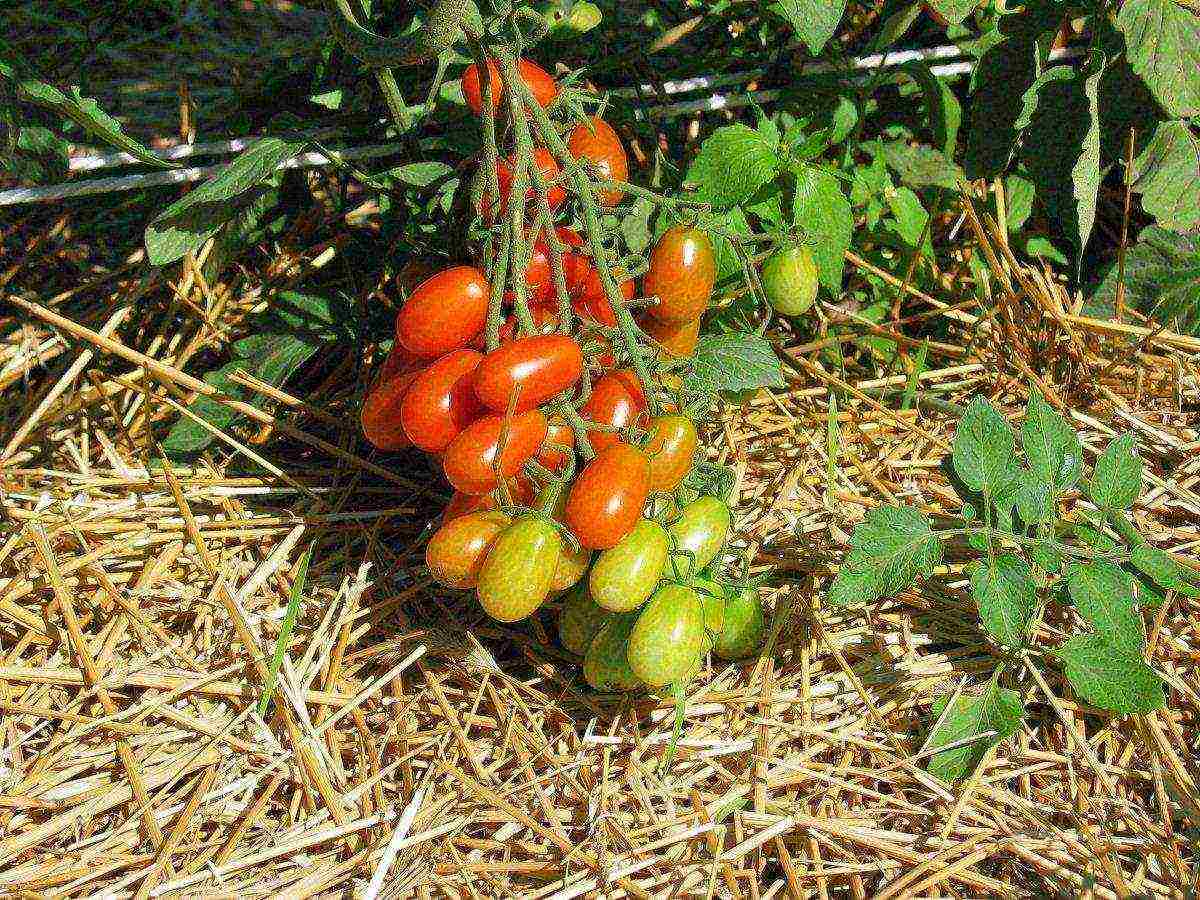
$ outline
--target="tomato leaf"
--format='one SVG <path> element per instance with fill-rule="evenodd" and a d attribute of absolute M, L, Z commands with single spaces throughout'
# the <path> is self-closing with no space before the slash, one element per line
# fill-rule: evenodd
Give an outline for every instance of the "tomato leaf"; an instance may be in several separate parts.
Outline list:
<path fill-rule="evenodd" d="M 1029 564 L 1015 554 L 999 554 L 994 560 L 983 560 L 973 565 L 970 574 L 971 594 L 978 607 L 986 631 L 1003 646 L 1017 648 L 1025 644 L 1026 630 L 1037 607 L 1037 594 Z"/>
<path fill-rule="evenodd" d="M 1200 113 L 1200 49 L 1200 16 L 1196 11 L 1172 0 L 1127 0 L 1121 5 L 1115 27 L 1125 35 L 1129 62 L 1134 71 L 1142 77 L 1161 105 L 1170 113 L 1177 116 L 1193 116 Z"/>
<path fill-rule="evenodd" d="M 1148 227 L 1142 231 L 1139 242 L 1127 251 L 1125 259 L 1125 303 L 1151 314 L 1160 321 L 1177 330 L 1190 333 L 1200 332 L 1200 234 L 1187 235 L 1175 234 L 1162 228 Z M 1088 299 L 1086 307 L 1093 316 L 1108 317 L 1115 313 L 1119 270 L 1115 259 Z"/>
<path fill-rule="evenodd" d="M 837 178 L 827 170 L 804 165 L 794 169 L 796 183 L 793 210 L 794 223 L 804 232 L 816 263 L 821 284 L 836 296 L 841 292 L 845 250 L 849 248 L 853 227 L 853 215 L 851 207 Z"/>
<path fill-rule="evenodd" d="M 745 391 L 768 387 L 786 387 L 780 361 L 770 343 L 760 335 L 743 333 L 704 334 L 698 342 L 693 359 L 693 370 L 684 383 L 690 390 L 709 393 Z"/>
<path fill-rule="evenodd" d="M 1139 655 L 1113 646 L 1100 634 L 1079 634 L 1070 639 L 1055 651 L 1055 655 L 1062 661 L 1067 679 L 1081 700 L 1117 714 L 1146 713 L 1165 706 L 1164 688 L 1162 681 Z"/>
<path fill-rule="evenodd" d="M 1149 143 L 1133 162 L 1133 189 L 1141 193 L 1143 209 L 1157 219 L 1160 226 L 1176 231 L 1185 232 L 1200 229 L 1200 141 L 1183 121 L 1172 121 L 1159 124 Z"/>
<path fill-rule="evenodd" d="M 697 199 L 710 202 L 716 208 L 730 207 L 748 200 L 777 174 L 779 162 L 774 146 L 767 136 L 743 124 L 735 124 L 718 129 L 706 139 L 688 169 L 685 180 L 697 185 Z"/>
<path fill-rule="evenodd" d="M 1015 691 L 999 687 L 993 677 L 978 695 L 963 693 L 956 697 L 952 706 L 948 697 L 935 704 L 933 710 L 937 720 L 926 744 L 929 750 L 970 741 L 932 755 L 928 765 L 929 772 L 947 783 L 958 781 L 971 773 L 991 747 L 1015 733 L 1020 726 L 1023 710 L 1019 694 Z"/>
<path fill-rule="evenodd" d="M 1098 508 L 1117 510 L 1130 508 L 1140 494 L 1143 463 L 1135 453 L 1136 442 L 1132 433 L 1115 438 L 1097 458 L 1092 478 L 1087 487 L 1089 496 Z"/>
<path fill-rule="evenodd" d="M 769 4 L 768 8 L 785 19 L 814 56 L 818 55 L 835 32 L 847 6 L 846 0 L 775 0 Z"/>
<path fill-rule="evenodd" d="M 996 498 L 1009 485 L 1014 466 L 1015 437 L 1011 428 L 1004 418 L 986 398 L 978 395 L 971 403 L 958 424 L 952 451 L 952 462 L 955 473 L 970 490 Z"/>
<path fill-rule="evenodd" d="M 842 606 L 891 596 L 908 587 L 919 577 L 928 577 L 943 558 L 943 547 L 940 538 L 932 530 L 930 520 L 925 513 L 909 507 L 881 506 L 870 511 L 851 536 L 851 547 L 829 591 L 828 601 L 835 606 Z"/>

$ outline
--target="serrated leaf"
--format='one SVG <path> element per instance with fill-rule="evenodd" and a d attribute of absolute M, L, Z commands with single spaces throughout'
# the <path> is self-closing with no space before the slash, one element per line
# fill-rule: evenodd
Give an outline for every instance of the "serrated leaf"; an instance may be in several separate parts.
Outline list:
<path fill-rule="evenodd" d="M 1146 713 L 1165 706 L 1165 695 L 1162 681 L 1139 655 L 1133 654 L 1110 645 L 1099 634 L 1081 634 L 1073 637 L 1056 650 L 1055 654 L 1063 663 L 1066 676 L 1078 697 L 1089 704 L 1119 714 Z"/>
<path fill-rule="evenodd" d="M 1082 472 L 1083 452 L 1077 435 L 1057 411 L 1053 409 L 1037 390 L 1031 390 L 1021 433 L 1021 442 L 1034 477 L 1059 492 L 1069 489 L 1077 482 Z"/>
<path fill-rule="evenodd" d="M 853 212 L 837 178 L 829 171 L 804 165 L 794 173 L 796 182 L 793 209 L 793 221 L 803 231 L 817 266 L 820 283 L 835 296 L 840 294 L 845 261 L 844 253 L 849 247 L 853 229 Z"/>
<path fill-rule="evenodd" d="M 1200 583 L 1192 579 L 1199 579 L 1194 574 L 1189 577 L 1188 571 L 1164 551 L 1145 544 L 1140 544 L 1131 551 L 1130 564 L 1154 583 L 1165 590 L 1175 591 L 1191 598 L 1200 598 Z"/>
<path fill-rule="evenodd" d="M 776 176 L 779 161 L 771 142 L 759 132 L 741 123 L 718 129 L 704 141 L 699 152 L 688 168 L 686 180 L 697 185 L 697 199 L 710 202 L 716 208 L 729 207 L 746 201 Z"/>
<path fill-rule="evenodd" d="M 988 633 L 1004 646 L 1016 649 L 1024 644 L 1026 631 L 1036 609 L 1037 597 L 1030 566 L 1020 557 L 1006 553 L 997 556 L 994 561 L 984 560 L 973 565 L 970 576 L 971 593 L 978 607 L 983 624 Z"/>
<path fill-rule="evenodd" d="M 961 169 L 936 148 L 899 141 L 879 143 L 883 159 L 903 183 L 916 188 L 931 186 L 952 190 L 957 189 L 962 176 Z"/>
<path fill-rule="evenodd" d="M 1136 441 L 1131 433 L 1113 439 L 1097 459 L 1092 478 L 1088 485 L 1089 498 L 1101 509 L 1126 509 L 1132 506 L 1140 494 L 1143 463 L 1135 453 Z"/>
<path fill-rule="evenodd" d="M 952 25 L 957 25 L 962 23 L 978 4 L 977 0 L 930 0 L 929 5 Z"/>
<path fill-rule="evenodd" d="M 919 577 L 928 577 L 942 559 L 943 547 L 940 539 L 932 530 L 929 517 L 917 509 L 895 506 L 883 506 L 872 509 L 851 536 L 851 547 L 830 589 L 828 600 L 833 605 L 845 605 L 856 602 L 867 602 L 893 595 L 910 586 Z"/>
<path fill-rule="evenodd" d="M 760 335 L 740 333 L 704 334 L 698 342 L 693 359 L 693 370 L 684 383 L 689 389 L 701 392 L 734 392 L 769 387 L 786 387 L 780 361 L 770 343 Z"/>
<path fill-rule="evenodd" d="M 930 773 L 948 783 L 958 781 L 971 773 L 989 749 L 1018 730 L 1023 713 L 1020 697 L 1016 691 L 999 687 L 993 678 L 977 697 L 963 692 L 956 699 L 952 708 L 946 710 L 950 697 L 934 705 L 934 715 L 940 720 L 928 741 L 929 750 L 977 737 L 981 739 L 934 754 L 927 765 Z"/>
<path fill-rule="evenodd" d="M 1125 258 L 1125 303 L 1152 315 L 1161 322 L 1184 333 L 1200 333 L 1200 234 L 1180 235 L 1154 226 L 1143 229 L 1138 243 L 1128 249 Z M 1110 316 L 1115 309 L 1119 271 L 1115 259 L 1087 302 L 1089 306 Z"/>
<path fill-rule="evenodd" d="M 774 0 L 767 7 L 786 20 L 814 56 L 818 55 L 835 32 L 847 5 L 846 0 Z"/>
<path fill-rule="evenodd" d="M 1138 653 L 1145 644 L 1142 623 L 1135 610 L 1132 577 L 1118 566 L 1106 560 L 1092 560 L 1070 566 L 1067 573 L 1068 593 L 1079 614 L 1112 646 L 1131 653 Z"/>
<path fill-rule="evenodd" d="M 1171 114 L 1177 116 L 1194 116 L 1200 112 L 1200 17 L 1197 12 L 1171 0 L 1124 0 L 1116 19 L 1116 28 L 1125 35 L 1129 62 L 1134 71 L 1142 77 L 1161 105 Z"/>
<path fill-rule="evenodd" d="M 1012 430 L 1003 417 L 985 397 L 979 395 L 971 402 L 958 425 L 952 451 L 952 462 L 955 473 L 970 490 L 995 498 L 1011 482 L 1013 473 L 1015 438 Z"/>
<path fill-rule="evenodd" d="M 1183 121 L 1159 123 L 1150 142 L 1133 162 L 1133 189 L 1141 194 L 1143 208 L 1149 215 L 1154 216 L 1161 227 L 1183 232 L 1200 229 L 1200 141 Z"/>

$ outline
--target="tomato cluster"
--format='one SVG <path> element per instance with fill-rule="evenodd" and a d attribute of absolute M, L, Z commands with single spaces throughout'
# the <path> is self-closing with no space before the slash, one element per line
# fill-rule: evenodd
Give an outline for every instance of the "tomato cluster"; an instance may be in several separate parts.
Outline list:
<path fill-rule="evenodd" d="M 513 197 L 519 154 L 498 154 L 493 193 L 481 196 L 480 220 L 519 247 L 512 266 L 486 254 L 480 266 L 458 265 L 436 272 L 412 290 L 397 312 L 393 349 L 363 403 L 363 434 L 380 449 L 418 448 L 435 455 L 454 494 L 426 551 L 427 568 L 442 586 L 474 590 L 484 611 L 501 622 L 514 622 L 534 614 L 550 597 L 564 596 L 559 632 L 565 647 L 584 656 L 584 676 L 599 690 L 659 686 L 689 677 L 709 649 L 732 658 L 754 652 L 763 626 L 756 594 L 738 594 L 697 576 L 719 557 L 730 526 L 730 509 L 720 500 L 685 487 L 699 445 L 696 426 L 664 388 L 669 361 L 691 355 L 713 289 L 715 266 L 712 243 L 702 230 L 682 223 L 664 232 L 653 249 L 641 285 L 605 257 L 594 212 L 624 200 L 629 169 L 624 147 L 611 125 L 596 117 L 567 124 L 554 147 L 536 145 L 524 158 L 540 175 L 523 197 Z M 560 93 L 553 78 L 533 63 L 518 63 L 522 102 L 550 108 Z M 484 80 L 478 67 L 470 66 L 461 80 L 466 103 L 478 114 L 484 112 Z M 593 209 L 587 238 L 562 221 L 545 221 L 545 208 L 565 220 L 572 199 Z M 486 61 L 495 113 L 513 89 L 497 60 Z M 564 168 L 583 174 L 594 187 L 581 197 Z M 543 217 L 530 221 L 536 205 Z"/>

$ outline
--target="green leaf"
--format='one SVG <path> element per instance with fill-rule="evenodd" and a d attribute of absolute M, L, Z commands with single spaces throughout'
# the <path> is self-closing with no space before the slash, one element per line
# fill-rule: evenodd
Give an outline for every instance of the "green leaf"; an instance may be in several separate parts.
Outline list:
<path fill-rule="evenodd" d="M 272 698 L 277 677 L 299 610 L 309 565 L 315 544 L 315 542 L 308 547 L 298 563 L 297 572 L 293 583 L 285 613 L 276 642 L 273 655 L 268 667 L 267 676 L 258 706 L 258 713 L 260 717 L 266 714 Z"/>
<path fill-rule="evenodd" d="M 387 174 L 402 184 L 422 188 L 427 187 L 435 182 L 452 174 L 455 169 L 444 162 L 429 160 L 401 165 L 388 170 Z"/>
<path fill-rule="evenodd" d="M 1035 193 L 1035 188 L 1032 182 L 1022 175 L 1015 172 L 1009 174 L 1005 179 L 1007 211 L 1006 209 L 1007 226 L 1010 233 L 1018 232 L 1024 225 L 1031 215 Z"/>
<path fill-rule="evenodd" d="M 1114 439 L 1097 459 L 1092 478 L 1087 487 L 1090 499 L 1101 509 L 1126 509 L 1132 506 L 1140 494 L 1143 463 L 1135 452 L 1136 441 L 1132 434 L 1126 434 Z"/>
<path fill-rule="evenodd" d="M 1036 589 L 1029 564 L 1015 554 L 1006 553 L 997 556 L 994 561 L 984 560 L 973 565 L 970 573 L 971 593 L 978 607 L 983 624 L 988 633 L 1004 646 L 1016 649 L 1025 643 L 1025 633 L 1036 609 L 1037 603 Z"/>
<path fill-rule="evenodd" d="M 830 589 L 828 600 L 831 604 L 842 606 L 857 602 L 868 602 L 893 595 L 908 587 L 919 577 L 928 577 L 943 558 L 943 547 L 939 538 L 932 530 L 929 517 L 917 509 L 895 506 L 883 506 L 872 509 L 851 536 L 851 547 Z"/>
<path fill-rule="evenodd" d="M 1029 471 L 1025 471 L 1015 494 L 1016 507 L 1021 518 L 1025 523 L 1031 525 L 1049 523 L 1053 518 L 1054 507 L 1049 483 L 1041 480 Z"/>
<path fill-rule="evenodd" d="M 653 203 L 645 198 L 637 198 L 632 205 L 629 212 L 621 221 L 620 229 L 630 252 L 634 254 L 640 254 L 649 247 L 651 240 L 650 220 L 655 208 Z"/>
<path fill-rule="evenodd" d="M 971 402 L 958 425 L 952 451 L 952 462 L 955 473 L 970 490 L 996 498 L 1011 481 L 1015 463 L 1014 455 L 1015 439 L 1012 429 L 1003 417 L 985 397 L 979 395 Z"/>
<path fill-rule="evenodd" d="M 935 704 L 933 712 L 939 721 L 928 741 L 929 750 L 975 738 L 980 739 L 937 753 L 931 757 L 928 766 L 930 773 L 948 783 L 958 781 L 971 773 L 989 749 L 1017 731 L 1020 726 L 1023 710 L 1019 694 L 1015 691 L 999 687 L 993 678 L 978 696 L 973 696 L 964 692 L 954 699 L 954 706 L 948 709 L 950 697 Z"/>
<path fill-rule="evenodd" d="M 1099 634 L 1080 634 L 1071 638 L 1055 651 L 1055 655 L 1063 662 L 1066 676 L 1079 698 L 1099 708 L 1120 714 L 1146 713 L 1165 706 L 1165 695 L 1162 681 L 1139 655 L 1133 654 L 1110 645 Z"/>
<path fill-rule="evenodd" d="M 684 382 L 690 389 L 702 392 L 742 391 L 768 387 L 786 387 L 781 364 L 770 343 L 760 335 L 739 333 L 704 334 L 698 342 L 693 359 L 693 371 Z"/>
<path fill-rule="evenodd" d="M 1189 575 L 1189 571 L 1179 564 L 1166 552 L 1145 544 L 1139 544 L 1131 551 L 1130 564 L 1157 585 L 1165 590 L 1175 591 L 1191 598 L 1200 598 L 1200 585 L 1194 581 L 1195 575 Z"/>
<path fill-rule="evenodd" d="M 6 148 L 0 145 L 0 171 L 9 171 L 20 180 L 43 183 L 57 181 L 68 176 L 70 143 L 46 127 L 24 125 L 15 127 L 15 140 L 11 145 L 12 154 L 5 152 Z M 0 122 L 4 121 L 0 114 Z"/>
<path fill-rule="evenodd" d="M 962 23 L 978 4 L 978 0 L 930 0 L 930 6 L 940 14 L 952 25 L 957 25 Z"/>
<path fill-rule="evenodd" d="M 847 5 L 846 0 L 773 0 L 768 8 L 785 19 L 814 56 L 818 55 L 835 32 Z"/>
<path fill-rule="evenodd" d="M 1158 225 L 1176 231 L 1194 231 L 1200 228 L 1200 141 L 1185 123 L 1178 121 L 1159 123 L 1148 145 L 1133 162 L 1133 189 L 1141 193 L 1143 209 L 1158 220 Z"/>
<path fill-rule="evenodd" d="M 1069 489 L 1077 482 L 1082 472 L 1083 458 L 1082 448 L 1075 432 L 1057 411 L 1053 409 L 1037 390 L 1031 390 L 1021 434 L 1021 442 L 1034 477 L 1059 492 Z"/>
<path fill-rule="evenodd" d="M 697 199 L 710 202 L 716 208 L 730 207 L 746 201 L 776 176 L 779 161 L 770 140 L 759 132 L 741 123 L 718 129 L 704 141 L 699 152 L 688 168 L 686 180 L 697 185 Z"/>
<path fill-rule="evenodd" d="M 1062 555 L 1053 542 L 1049 541 L 1039 541 L 1030 548 L 1030 556 L 1033 562 L 1044 571 L 1051 574 L 1057 573 L 1062 567 Z"/>
<path fill-rule="evenodd" d="M 901 8 L 887 17 L 883 22 L 876 36 L 874 49 L 880 51 L 885 50 L 892 46 L 909 31 L 913 24 L 919 17 L 923 8 L 921 2 L 913 2 Z"/>
<path fill-rule="evenodd" d="M 902 182 L 916 188 L 931 186 L 952 190 L 956 190 L 962 177 L 962 170 L 940 151 L 932 147 L 900 141 L 877 143 L 884 160 Z"/>
<path fill-rule="evenodd" d="M 1152 315 L 1160 321 L 1182 332 L 1200 333 L 1200 234 L 1180 235 L 1152 225 L 1141 232 L 1139 242 L 1127 250 L 1125 258 L 1125 303 Z M 1115 310 L 1119 270 L 1115 260 L 1087 302 L 1090 307 L 1110 313 Z"/>
<path fill-rule="evenodd" d="M 903 241 L 911 248 L 916 248 L 925 233 L 925 227 L 929 217 L 919 198 L 909 188 L 901 187 L 887 194 L 887 202 L 895 220 L 896 229 Z"/>
<path fill-rule="evenodd" d="M 948 159 L 953 158 L 962 117 L 961 105 L 948 84 L 934 75 L 928 64 L 922 61 L 916 61 L 902 65 L 901 70 L 918 84 L 923 91 L 936 144 Z"/>
<path fill-rule="evenodd" d="M 1124 0 L 1117 16 L 1115 27 L 1125 35 L 1129 62 L 1134 71 L 1142 77 L 1160 104 L 1171 114 L 1177 116 L 1193 116 L 1200 113 L 1200 30 L 1200 14 L 1173 0 Z"/>
<path fill-rule="evenodd" d="M 300 152 L 306 141 L 267 137 L 259 140 L 245 150 L 224 168 L 161 212 L 146 229 L 145 242 L 150 262 L 155 265 L 167 265 L 198 249 L 225 223 L 236 215 L 240 207 L 253 200 L 252 190 L 272 176 L 280 164 Z"/>
<path fill-rule="evenodd" d="M 1135 609 L 1132 577 L 1118 566 L 1106 560 L 1092 560 L 1070 566 L 1067 575 L 1068 594 L 1079 612 L 1110 645 L 1131 653 L 1138 653 L 1145 644 L 1142 623 Z"/>
<path fill-rule="evenodd" d="M 853 212 L 837 178 L 829 171 L 804 165 L 794 172 L 796 184 L 793 211 L 793 221 L 805 234 L 817 266 L 820 283 L 835 296 L 840 295 L 845 261 L 844 253 L 849 247 L 853 229 Z"/>

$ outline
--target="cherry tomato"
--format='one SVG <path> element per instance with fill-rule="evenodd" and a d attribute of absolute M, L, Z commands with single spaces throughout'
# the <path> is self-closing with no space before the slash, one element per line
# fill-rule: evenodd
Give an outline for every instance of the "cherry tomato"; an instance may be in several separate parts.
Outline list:
<path fill-rule="evenodd" d="M 616 612 L 625 612 L 638 608 L 654 590 L 661 578 L 668 554 L 668 538 L 666 530 L 653 520 L 641 519 L 616 545 L 603 551 L 598 555 L 589 577 L 590 593 L 595 602 L 605 609 Z"/>
<path fill-rule="evenodd" d="M 660 686 L 673 682 L 689 672 L 700 652 L 704 628 L 704 619 L 700 600 L 695 591 L 680 584 L 668 584 L 656 591 L 640 614 L 630 634 L 627 655 L 630 668 L 639 679 L 651 686 Z"/>
<path fill-rule="evenodd" d="M 481 511 L 494 509 L 497 504 L 496 499 L 490 494 L 484 494 L 474 495 L 461 493 L 456 491 L 442 513 L 441 521 L 443 525 L 455 519 L 468 514 Z"/>
<path fill-rule="evenodd" d="M 765 628 L 763 612 L 757 589 L 746 587 L 729 598 L 725 605 L 722 627 L 714 643 L 713 650 L 717 656 L 729 660 L 742 659 L 755 653 L 762 644 Z"/>
<path fill-rule="evenodd" d="M 579 288 L 579 304 L 575 307 L 581 315 L 587 316 L 608 327 L 615 327 L 617 323 L 616 317 L 603 286 L 602 280 L 597 269 L 588 264 L 586 274 Z M 636 285 L 633 279 L 626 278 L 622 280 L 624 272 L 617 269 L 613 272 L 620 294 L 627 304 L 635 297 Z"/>
<path fill-rule="evenodd" d="M 377 448 L 383 450 L 398 450 L 411 446 L 411 442 L 403 430 L 400 417 L 400 408 L 408 389 L 419 373 L 407 371 L 375 386 L 365 397 L 360 415 L 360 420 L 364 435 Z"/>
<path fill-rule="evenodd" d="M 443 455 L 443 466 L 446 476 L 455 489 L 464 493 L 479 494 L 486 493 L 496 487 L 496 470 L 498 445 L 505 421 L 503 415 L 490 415 L 477 420 L 460 433 L 447 447 Z M 511 478 L 538 450 L 546 434 L 547 426 L 545 415 L 535 409 L 514 416 L 508 423 L 506 443 L 499 460 L 501 475 Z"/>
<path fill-rule="evenodd" d="M 574 448 L 574 432 L 572 428 L 557 417 L 549 422 L 546 438 L 535 458 L 541 465 L 553 472 L 560 472 L 565 468 L 571 449 L 564 450 L 557 446 L 549 446 L 556 445 Z"/>
<path fill-rule="evenodd" d="M 761 273 L 762 286 L 768 302 L 779 314 L 787 316 L 797 316 L 808 310 L 816 299 L 818 285 L 818 272 L 811 250 L 802 243 L 778 251 L 764 262 Z"/>
<path fill-rule="evenodd" d="M 712 244 L 705 233 L 696 228 L 676 226 L 663 233 L 651 253 L 648 270 L 643 280 L 643 289 L 646 297 L 657 297 L 657 302 L 648 308 L 648 314 L 664 322 L 682 322 L 699 318 L 706 309 L 712 293 L 716 271 L 715 255 Z"/>
<path fill-rule="evenodd" d="M 586 572 L 592 561 L 592 551 L 582 547 L 572 550 L 568 542 L 564 541 L 551 584 L 551 592 L 558 592 L 563 591 L 577 584 Z"/>
<path fill-rule="evenodd" d="M 697 443 L 697 433 L 695 424 L 685 416 L 674 414 L 655 417 L 649 423 L 650 439 L 645 448 L 650 461 L 651 491 L 669 492 L 675 489 L 691 469 Z"/>
<path fill-rule="evenodd" d="M 639 519 L 649 491 L 649 463 L 643 451 L 626 443 L 618 442 L 601 450 L 579 475 L 570 490 L 566 504 L 564 520 L 583 546 L 595 549 L 606 549 L 614 546 L 632 529 Z"/>
<path fill-rule="evenodd" d="M 596 381 L 587 400 L 579 410 L 583 418 L 599 425 L 612 426 L 617 429 L 644 424 L 647 406 L 646 399 L 636 374 L 630 369 L 621 369 L 607 374 Z M 617 443 L 620 439 L 619 431 L 589 430 L 589 439 L 593 448 L 598 452 Z"/>
<path fill-rule="evenodd" d="M 551 210 L 556 209 L 566 198 L 566 192 L 563 187 L 551 184 L 557 179 L 560 173 L 560 168 L 550 151 L 543 147 L 533 150 L 533 162 L 547 184 L 547 203 Z M 514 175 L 515 157 L 504 160 L 498 160 L 497 165 L 497 181 L 499 189 L 501 210 L 508 209 L 508 200 Z M 536 195 L 530 175 L 526 196 L 527 203 L 533 201 Z M 490 200 L 486 196 L 483 201 L 484 214 L 490 216 Z"/>
<path fill-rule="evenodd" d="M 699 572 L 713 560 L 724 544 L 731 521 L 730 508 L 716 497 L 703 496 L 685 506 L 677 520 L 669 525 L 669 531 L 674 539 L 675 549 L 670 558 L 670 568 L 675 577 L 683 577 L 689 573 Z"/>
<path fill-rule="evenodd" d="M 529 89 L 535 101 L 544 108 L 550 105 L 557 97 L 557 86 L 552 76 L 538 65 L 527 60 L 518 60 L 518 68 L 521 78 Z M 481 114 L 483 107 L 483 84 L 477 64 L 471 64 L 462 74 L 462 89 L 467 105 L 477 114 Z M 491 85 L 494 110 L 500 110 L 504 89 L 498 64 L 493 57 L 486 60 Z"/>
<path fill-rule="evenodd" d="M 701 323 L 700 318 L 676 322 L 664 322 L 649 315 L 644 315 L 639 318 L 639 327 L 660 346 L 667 357 L 690 357 L 694 352 L 698 341 Z"/>
<path fill-rule="evenodd" d="M 585 279 L 590 268 L 590 264 L 583 249 L 586 245 L 582 236 L 572 229 L 562 226 L 556 226 L 555 232 L 559 240 L 566 249 L 563 261 L 564 277 L 569 294 L 574 295 L 581 290 Z"/>
<path fill-rule="evenodd" d="M 544 303 L 550 300 L 554 295 L 553 278 L 548 249 L 544 240 L 540 239 L 534 241 L 526 271 L 526 282 L 529 288 L 529 298 L 534 303 Z"/>
<path fill-rule="evenodd" d="M 704 635 L 702 639 L 701 653 L 706 654 L 712 649 L 715 640 L 724 626 L 726 605 L 728 598 L 728 591 L 720 583 L 704 578 L 695 578 L 691 585 L 701 602 L 704 627 Z"/>
<path fill-rule="evenodd" d="M 506 411 L 515 396 L 518 413 L 530 409 L 569 388 L 578 381 L 582 373 L 583 359 L 579 344 L 568 335 L 548 334 L 518 338 L 486 355 L 479 364 L 474 380 L 476 395 L 483 404 L 498 412 Z"/>
<path fill-rule="evenodd" d="M 477 591 L 481 607 L 493 618 L 502 622 L 514 622 L 527 617 L 543 603 L 549 594 L 561 553 L 562 539 L 555 525 L 541 514 L 530 514 L 516 519 L 496 537 L 479 573 Z"/>
<path fill-rule="evenodd" d="M 474 373 L 484 357 L 475 350 L 464 349 L 453 351 L 418 373 L 400 404 L 400 419 L 406 435 L 415 446 L 428 452 L 439 453 L 465 428 L 484 413 L 484 408 L 474 393 Z"/>
<path fill-rule="evenodd" d="M 571 132 L 567 148 L 576 159 L 588 159 L 594 164 L 601 178 L 616 181 L 627 181 L 629 173 L 627 156 L 619 137 L 607 122 L 598 117 L 593 117 L 589 123 L 579 125 Z M 602 205 L 613 206 L 620 202 L 625 193 L 616 187 L 597 190 L 597 199 Z"/>
<path fill-rule="evenodd" d="M 592 640 L 586 651 L 583 667 L 583 673 L 586 680 L 594 689 L 602 691 L 631 691 L 641 687 L 642 683 L 633 672 L 628 663 L 628 647 L 629 637 L 637 618 L 636 612 L 614 616 L 601 627 Z"/>
<path fill-rule="evenodd" d="M 590 595 L 585 582 L 580 584 L 567 595 L 560 613 L 558 623 L 560 642 L 567 651 L 579 655 L 585 655 L 593 639 L 603 626 L 612 619 L 612 614 L 597 605 Z"/>
<path fill-rule="evenodd" d="M 427 364 L 428 360 L 410 353 L 399 342 L 394 342 L 390 351 L 369 389 L 369 392 L 373 391 L 380 385 L 399 375 L 410 373 L 422 368 Z"/>
<path fill-rule="evenodd" d="M 432 536 L 426 548 L 426 563 L 436 581 L 449 588 L 470 588 L 475 586 L 488 551 L 497 537 L 511 522 L 509 517 L 496 510 L 485 510 L 462 515 L 447 522 Z"/>
<path fill-rule="evenodd" d="M 411 353 L 421 356 L 438 356 L 466 346 L 481 332 L 485 323 L 490 296 L 490 287 L 483 273 L 471 266 L 456 266 L 439 272 L 418 286 L 399 311 L 396 321 L 396 339 Z"/>

